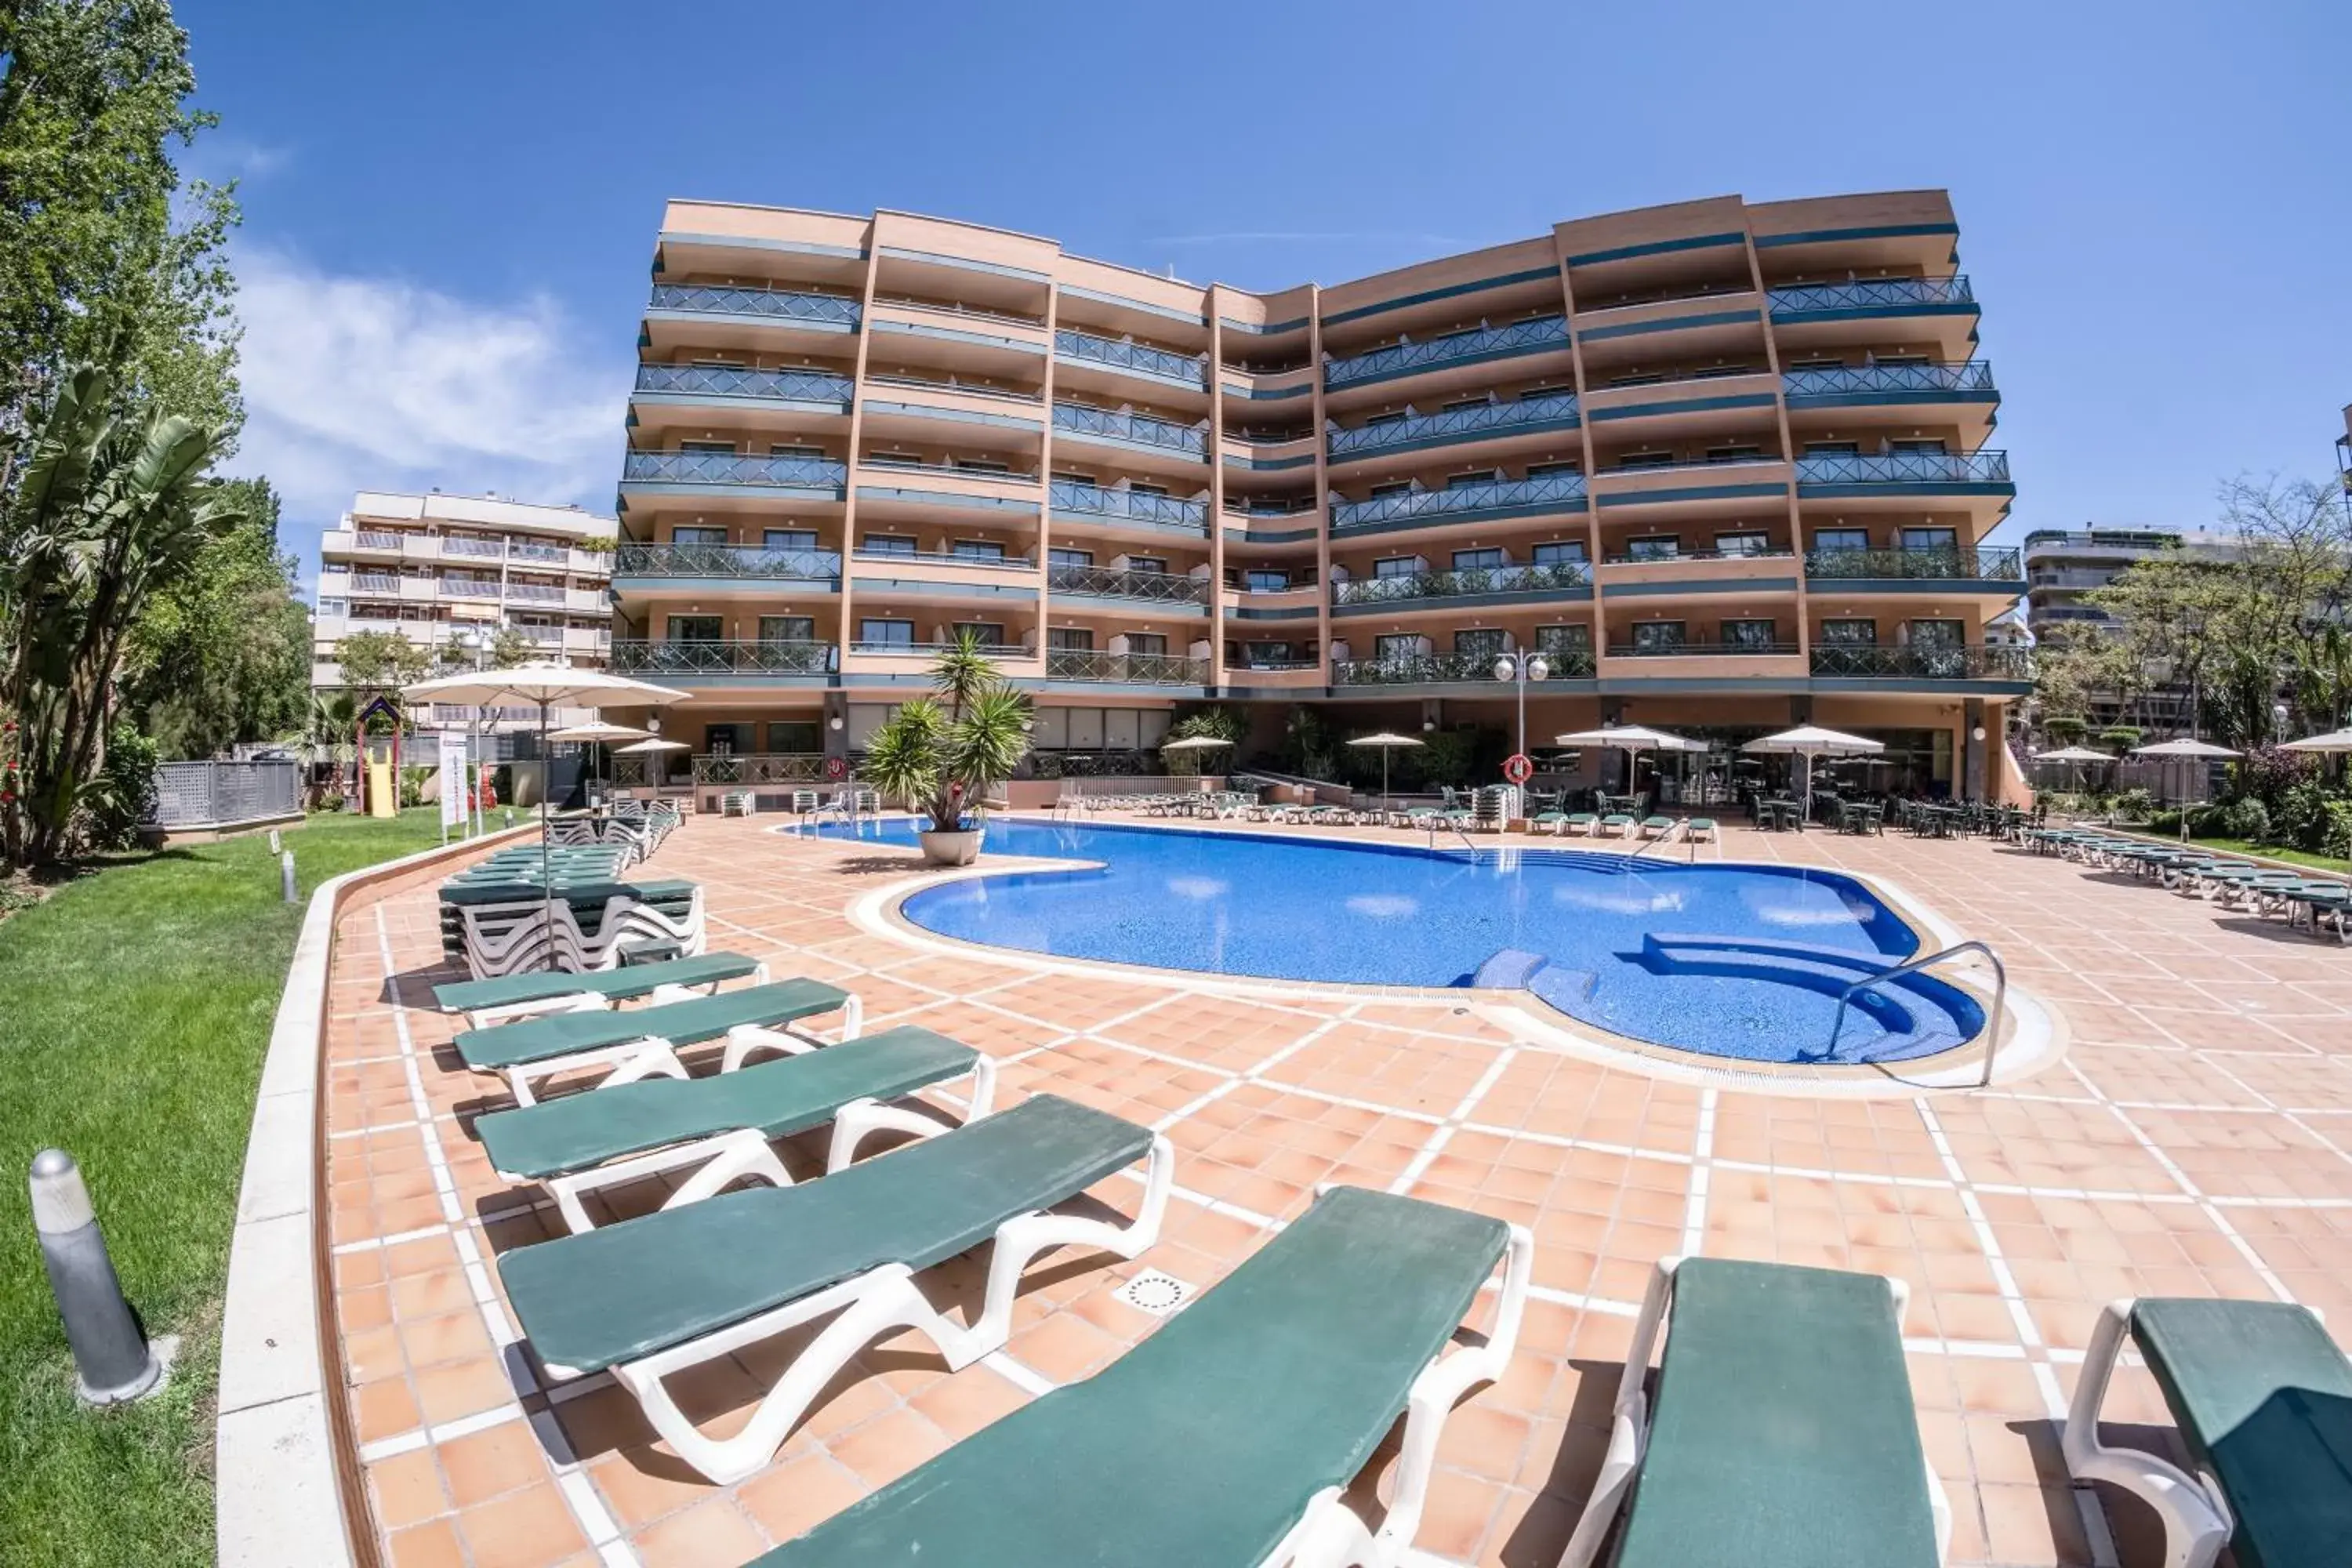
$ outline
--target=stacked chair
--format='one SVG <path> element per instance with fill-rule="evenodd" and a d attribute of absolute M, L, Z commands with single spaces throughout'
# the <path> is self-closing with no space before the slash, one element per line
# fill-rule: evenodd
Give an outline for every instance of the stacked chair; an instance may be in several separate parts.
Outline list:
<path fill-rule="evenodd" d="M 704 896 L 698 884 L 677 879 L 620 879 L 635 853 L 618 845 L 551 849 L 543 882 L 539 848 L 503 851 L 443 884 L 439 890 L 444 951 L 478 979 L 541 969 L 583 972 L 613 968 L 626 961 L 690 957 L 703 952 L 707 942 Z"/>

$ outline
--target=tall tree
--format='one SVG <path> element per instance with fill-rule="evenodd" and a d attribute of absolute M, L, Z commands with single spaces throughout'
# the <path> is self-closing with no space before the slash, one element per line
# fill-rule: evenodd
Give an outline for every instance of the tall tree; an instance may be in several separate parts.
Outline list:
<path fill-rule="evenodd" d="M 16 433 L 72 363 L 100 363 L 117 368 L 110 389 L 120 411 L 151 405 L 214 431 L 221 451 L 232 447 L 243 411 L 234 375 L 237 338 L 224 242 L 238 218 L 232 188 L 183 182 L 171 153 L 216 121 L 185 102 L 195 85 L 185 37 L 165 0 L 0 0 L 0 419 L 15 418 Z M 0 492 L 10 487 L 9 471 L 0 465 Z"/>
<path fill-rule="evenodd" d="M 17 777 L 0 810 L 8 858 L 17 864 L 53 862 L 66 851 L 77 811 L 100 778 L 125 640 L 153 596 L 184 578 L 205 547 L 241 520 L 205 476 L 223 436 L 175 415 L 131 425 L 113 414 L 116 385 L 108 372 L 84 365 L 63 378 L 0 523 L 0 708 L 17 723 Z"/>

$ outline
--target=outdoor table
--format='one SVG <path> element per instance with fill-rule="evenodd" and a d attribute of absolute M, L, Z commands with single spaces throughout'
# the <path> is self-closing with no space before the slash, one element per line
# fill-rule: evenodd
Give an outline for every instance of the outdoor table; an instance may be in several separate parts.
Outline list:
<path fill-rule="evenodd" d="M 1797 801 L 1787 798 L 1765 798 L 1759 801 L 1758 807 L 1764 825 L 1774 830 L 1801 830 L 1801 812 Z"/>

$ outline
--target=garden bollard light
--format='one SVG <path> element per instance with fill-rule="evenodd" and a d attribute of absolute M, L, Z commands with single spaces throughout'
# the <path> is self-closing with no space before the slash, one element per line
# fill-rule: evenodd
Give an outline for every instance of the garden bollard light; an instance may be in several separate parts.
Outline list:
<path fill-rule="evenodd" d="M 33 1215 L 53 1292 L 75 1360 L 78 1394 L 86 1404 L 103 1405 L 130 1401 L 150 1392 L 160 1383 L 163 1367 L 123 1296 L 79 1167 L 64 1151 L 50 1149 L 38 1152 L 32 1163 L 29 1185 Z"/>
<path fill-rule="evenodd" d="M 292 850 L 282 851 L 280 859 L 282 895 L 284 902 L 290 904 L 298 902 L 296 879 L 295 858 Z"/>
<path fill-rule="evenodd" d="M 274 856 L 282 851 L 282 844 L 279 829 L 273 828 L 269 832 L 268 840 L 270 851 Z"/>

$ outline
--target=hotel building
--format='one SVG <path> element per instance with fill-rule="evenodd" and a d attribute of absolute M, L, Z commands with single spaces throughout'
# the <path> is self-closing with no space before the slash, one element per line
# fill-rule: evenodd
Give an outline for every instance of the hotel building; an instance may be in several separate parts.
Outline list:
<path fill-rule="evenodd" d="M 1514 692 L 1493 674 L 1498 654 L 1540 649 L 1549 668 L 1528 696 L 1530 741 L 1610 720 L 1650 723 L 1727 744 L 1806 721 L 1884 739 L 1904 781 L 1984 797 L 2004 788 L 2003 710 L 2029 689 L 2027 651 L 1985 635 L 2024 588 L 2017 552 L 1981 547 L 2014 495 L 2004 454 L 1988 447 L 1999 402 L 1945 194 L 1909 192 L 1752 205 L 1731 196 L 1559 223 L 1548 234 L 1349 282 L 1263 293 L 1187 282 L 1065 254 L 1052 239 L 890 211 L 862 217 L 709 203 L 671 203 L 656 244 L 619 490 L 614 666 L 693 692 L 671 724 L 725 783 L 802 777 L 814 757 L 856 751 L 895 702 L 925 688 L 928 651 L 969 628 L 1037 702 L 1036 745 L 1070 753 L 1154 746 L 1180 703 L 1243 705 L 1270 737 L 1290 704 L 1316 705 L 1338 731 L 1515 724 Z"/>
<path fill-rule="evenodd" d="M 313 690 L 341 688 L 336 647 L 346 635 L 363 632 L 397 633 L 425 649 L 483 647 L 506 628 L 532 643 L 538 658 L 579 665 L 604 665 L 611 642 L 610 582 L 616 522 L 573 507 L 534 505 L 490 497 L 361 492 L 336 528 L 322 534 L 317 610 L 313 617 Z M 465 722 L 473 710 L 420 713 L 420 723 Z"/>

